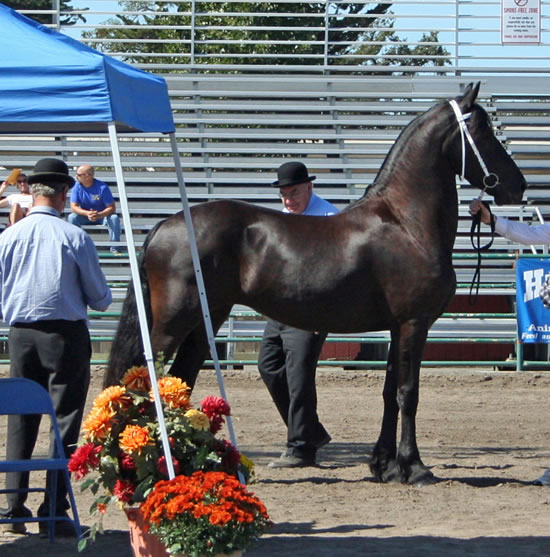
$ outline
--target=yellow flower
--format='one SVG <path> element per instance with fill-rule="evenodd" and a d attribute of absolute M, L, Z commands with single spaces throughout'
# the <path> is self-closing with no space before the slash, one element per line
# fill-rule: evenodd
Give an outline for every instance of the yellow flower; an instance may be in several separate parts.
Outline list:
<path fill-rule="evenodd" d="M 113 424 L 113 420 L 116 414 L 116 412 L 110 408 L 106 407 L 98 407 L 96 408 L 92 408 L 92 410 L 83 423 L 82 428 L 87 434 L 86 438 L 90 441 L 93 441 L 105 439 L 111 431 Z"/>
<path fill-rule="evenodd" d="M 96 398 L 93 403 L 93 408 L 99 409 L 103 408 L 114 409 L 118 407 L 126 407 L 131 401 L 125 396 L 126 390 L 123 386 L 112 386 L 103 390 Z"/>
<path fill-rule="evenodd" d="M 247 468 L 251 477 L 254 473 L 254 466 L 255 468 L 254 462 L 243 454 L 241 452 L 240 456 L 240 460 L 241 464 Z"/>
<path fill-rule="evenodd" d="M 133 366 L 126 372 L 121 381 L 122 385 L 131 390 L 138 391 L 148 391 L 151 385 L 149 373 L 147 367 L 143 366 Z"/>
<path fill-rule="evenodd" d="M 208 431 L 210 428 L 210 422 L 208 416 L 200 410 L 190 409 L 185 414 L 185 416 L 189 421 L 192 427 L 198 430 Z"/>
<path fill-rule="evenodd" d="M 158 387 L 161 400 L 170 408 L 189 408 L 190 404 L 190 395 L 191 389 L 181 379 L 176 377 L 166 376 L 158 380 Z M 150 396 L 151 400 L 153 400 L 153 395 L 151 391 Z"/>
<path fill-rule="evenodd" d="M 149 430 L 144 427 L 133 425 L 129 425 L 120 433 L 119 444 L 120 448 L 125 452 L 130 454 L 134 452 L 141 454 L 142 449 L 153 442 L 149 434 Z"/>

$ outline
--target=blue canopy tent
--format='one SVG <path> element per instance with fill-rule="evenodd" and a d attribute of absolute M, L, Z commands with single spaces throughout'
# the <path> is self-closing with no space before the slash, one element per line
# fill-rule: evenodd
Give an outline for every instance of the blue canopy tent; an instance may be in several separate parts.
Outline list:
<path fill-rule="evenodd" d="M 0 134 L 28 134 L 109 133 L 124 225 L 146 359 L 151 377 L 155 376 L 153 356 L 142 294 L 130 216 L 118 142 L 118 132 L 156 132 L 170 135 L 172 151 L 199 288 L 206 329 L 222 395 L 226 399 L 219 365 L 191 217 L 175 135 L 175 129 L 167 87 L 164 79 L 147 73 L 100 53 L 69 37 L 48 28 L 0 4 Z M 161 428 L 165 433 L 164 421 L 156 383 L 152 380 Z M 163 440 L 171 477 L 174 473 L 167 436 Z M 235 440 L 231 421 L 227 421 L 233 444 Z"/>

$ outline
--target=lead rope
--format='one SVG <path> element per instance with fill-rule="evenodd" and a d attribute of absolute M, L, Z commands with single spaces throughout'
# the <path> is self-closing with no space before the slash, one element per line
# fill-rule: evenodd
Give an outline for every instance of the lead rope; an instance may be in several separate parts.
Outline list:
<path fill-rule="evenodd" d="M 470 288 L 469 295 L 469 304 L 474 306 L 476 302 L 480 285 L 481 257 L 481 253 L 484 251 L 488 251 L 493 243 L 495 235 L 495 218 L 492 213 L 488 202 L 483 202 L 489 211 L 490 215 L 490 221 L 491 235 L 490 239 L 485 245 L 481 246 L 481 209 L 479 212 L 472 216 L 472 223 L 470 233 L 471 244 L 477 255 L 477 261 L 474 274 Z M 477 241 L 477 243 L 474 242 L 474 236 Z M 475 294 L 472 293 L 475 287 Z"/>

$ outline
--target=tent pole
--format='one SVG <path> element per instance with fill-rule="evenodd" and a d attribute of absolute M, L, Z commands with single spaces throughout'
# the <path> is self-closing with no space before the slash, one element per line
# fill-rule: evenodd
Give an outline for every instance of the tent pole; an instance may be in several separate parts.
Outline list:
<path fill-rule="evenodd" d="M 133 285 L 136 301 L 141 334 L 146 362 L 151 382 L 163 448 L 169 479 L 173 479 L 175 474 L 169 441 L 158 387 L 155 367 L 142 290 L 130 215 L 121 162 L 115 122 L 109 122 L 108 128 L 113 158 L 123 220 L 125 231 Z"/>
<path fill-rule="evenodd" d="M 169 132 L 178 183 L 181 197 L 185 222 L 187 227 L 190 246 L 197 285 L 199 292 L 199 296 L 208 342 L 216 373 L 221 397 L 228 401 L 226 393 L 215 342 L 215 338 L 210 315 L 207 298 L 196 241 L 195 233 L 185 186 L 177 142 L 176 137 L 174 132 Z M 233 446 L 237 448 L 236 438 L 232 422 L 231 416 L 227 416 L 227 424 L 231 442 Z"/>

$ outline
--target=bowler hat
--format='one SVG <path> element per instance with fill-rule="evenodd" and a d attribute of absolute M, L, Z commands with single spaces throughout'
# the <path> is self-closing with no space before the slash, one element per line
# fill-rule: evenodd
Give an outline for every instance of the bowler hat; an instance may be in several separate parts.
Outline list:
<path fill-rule="evenodd" d="M 61 160 L 52 158 L 45 158 L 38 161 L 35 166 L 32 173 L 28 178 L 28 183 L 31 185 L 37 183 L 43 183 L 49 185 L 61 184 L 71 186 L 74 184 L 74 179 L 69 176 L 69 170 L 65 162 Z"/>
<path fill-rule="evenodd" d="M 282 187 L 287 187 L 315 180 L 316 176 L 308 176 L 308 171 L 304 163 L 292 161 L 282 164 L 277 170 L 278 180 L 272 183 L 272 186 L 281 188 Z"/>

